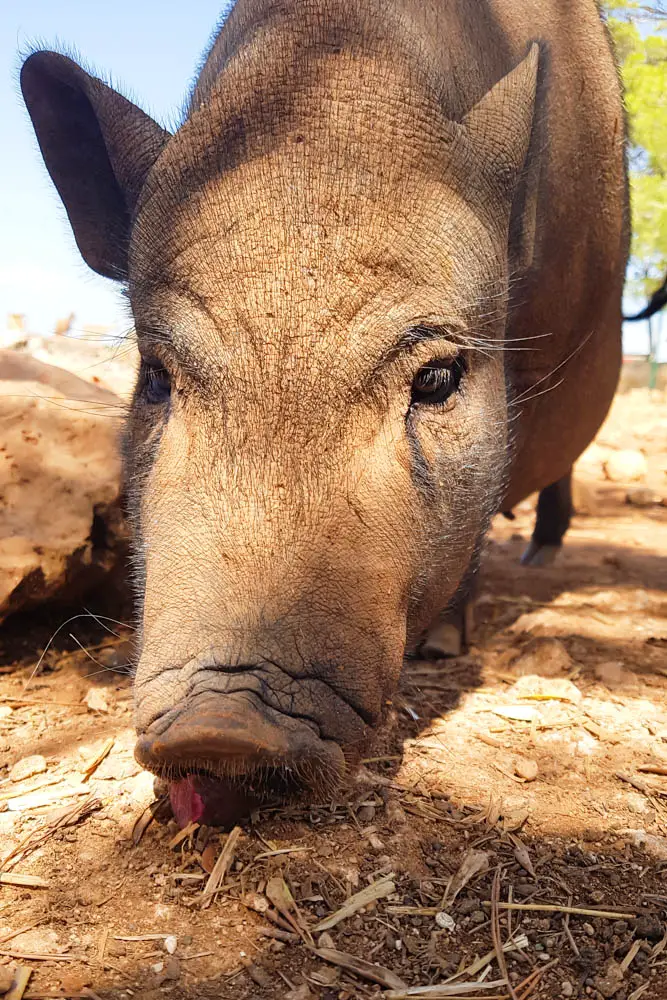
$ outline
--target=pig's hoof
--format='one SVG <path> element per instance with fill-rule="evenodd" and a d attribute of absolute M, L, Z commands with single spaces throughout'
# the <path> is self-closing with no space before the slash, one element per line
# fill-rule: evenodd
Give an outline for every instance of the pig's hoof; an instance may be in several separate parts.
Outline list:
<path fill-rule="evenodd" d="M 423 658 L 433 660 L 457 657 L 463 653 L 463 638 L 461 629 L 452 623 L 442 623 L 437 625 L 429 632 L 420 649 L 420 654 Z"/>
<path fill-rule="evenodd" d="M 526 566 L 537 567 L 535 568 L 550 566 L 555 560 L 561 548 L 559 545 L 539 545 L 532 540 L 521 558 L 521 564 Z"/>

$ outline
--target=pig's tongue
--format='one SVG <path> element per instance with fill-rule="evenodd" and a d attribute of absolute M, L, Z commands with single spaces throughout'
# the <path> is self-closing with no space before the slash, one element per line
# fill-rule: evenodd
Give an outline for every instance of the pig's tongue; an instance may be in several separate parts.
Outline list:
<path fill-rule="evenodd" d="M 258 800 L 253 795 L 223 781 L 189 774 L 186 778 L 170 783 L 169 794 L 174 816 L 181 829 L 192 822 L 199 822 L 214 826 L 231 827 L 239 820 L 247 816 L 258 805 Z"/>
<path fill-rule="evenodd" d="M 199 822 L 205 810 L 205 805 L 201 796 L 195 788 L 194 777 L 191 775 L 176 782 L 172 782 L 169 787 L 170 800 L 175 819 L 181 828 L 185 827 L 191 822 Z"/>

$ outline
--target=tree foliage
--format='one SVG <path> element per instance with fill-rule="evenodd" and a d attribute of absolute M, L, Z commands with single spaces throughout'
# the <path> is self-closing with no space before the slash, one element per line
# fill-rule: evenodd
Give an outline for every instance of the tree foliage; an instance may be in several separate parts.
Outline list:
<path fill-rule="evenodd" d="M 667 270 L 667 6 L 663 3 L 645 4 L 638 0 L 606 0 L 604 6 L 619 64 L 624 87 L 630 141 L 629 156 L 633 239 L 630 275 L 645 293 L 653 288 Z"/>

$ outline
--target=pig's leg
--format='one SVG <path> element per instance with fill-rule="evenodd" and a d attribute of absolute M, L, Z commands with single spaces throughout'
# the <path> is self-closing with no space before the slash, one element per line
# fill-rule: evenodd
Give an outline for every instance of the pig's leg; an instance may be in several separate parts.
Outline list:
<path fill-rule="evenodd" d="M 571 472 L 561 479 L 542 490 L 538 497 L 536 523 L 530 543 L 521 560 L 522 564 L 536 567 L 550 565 L 554 560 L 561 546 L 563 537 L 568 529 L 573 511 L 571 492 Z"/>
<path fill-rule="evenodd" d="M 476 591 L 477 561 L 476 559 L 447 607 L 435 621 L 427 632 L 418 649 L 418 655 L 423 658 L 433 660 L 458 656 L 465 653 L 472 640 L 474 625 L 474 602 Z"/>

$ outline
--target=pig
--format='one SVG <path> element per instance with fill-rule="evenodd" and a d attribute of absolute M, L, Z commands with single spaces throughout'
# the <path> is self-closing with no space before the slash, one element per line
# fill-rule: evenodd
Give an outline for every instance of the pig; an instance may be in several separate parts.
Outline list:
<path fill-rule="evenodd" d="M 63 54 L 35 50 L 22 65 L 21 88 L 46 166 L 64 203 L 80 252 L 91 269 L 125 285 L 142 360 L 125 434 L 124 450 L 140 624 L 134 684 L 138 761 L 168 783 L 177 819 L 227 823 L 268 798 L 327 797 L 346 779 L 386 717 L 406 655 L 422 647 L 439 654 L 438 630 L 460 623 L 491 517 L 540 490 L 537 520 L 527 562 L 543 562 L 559 546 L 571 513 L 569 480 L 572 464 L 596 434 L 615 391 L 621 356 L 621 298 L 629 236 L 623 100 L 607 32 L 592 0 L 238 0 L 212 44 L 175 134 Z"/>

